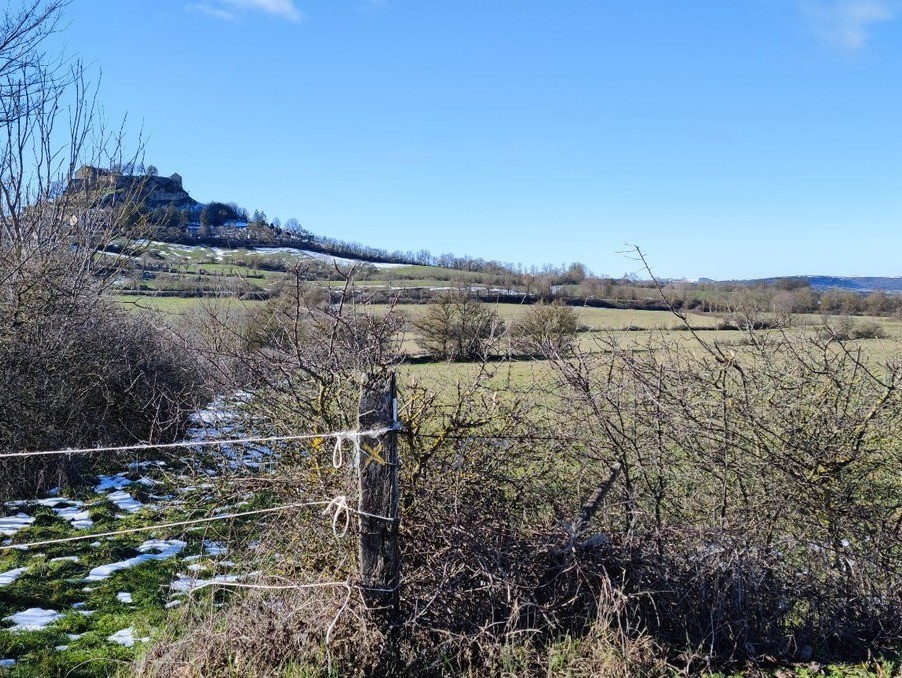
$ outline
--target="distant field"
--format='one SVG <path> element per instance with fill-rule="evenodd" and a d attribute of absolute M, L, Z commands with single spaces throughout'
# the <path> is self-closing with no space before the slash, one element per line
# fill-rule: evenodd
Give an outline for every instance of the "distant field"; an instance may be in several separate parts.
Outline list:
<path fill-rule="evenodd" d="M 152 310 L 178 316 L 209 305 L 235 305 L 249 309 L 264 302 L 238 301 L 237 294 L 271 289 L 287 275 L 283 272 L 259 268 L 260 263 L 288 265 L 305 260 L 318 269 L 320 278 L 336 263 L 341 267 L 354 263 L 349 260 L 288 248 L 230 249 L 154 242 L 148 244 L 146 258 L 153 266 L 153 275 L 133 282 L 150 291 L 165 290 L 184 293 L 193 292 L 234 294 L 232 298 L 221 298 L 120 295 L 120 300 L 130 308 Z M 604 350 L 613 340 L 619 348 L 629 350 L 649 350 L 662 341 L 675 341 L 689 350 L 703 350 L 679 318 L 668 311 L 575 307 L 582 329 L 577 338 L 578 349 L 589 352 Z M 418 265 L 377 265 L 366 270 L 365 279 L 355 281 L 355 287 L 386 290 L 416 287 L 438 289 L 472 285 L 485 286 L 490 277 L 484 274 Z M 886 360 L 899 355 L 902 348 L 902 322 L 899 318 L 857 316 L 847 320 L 832 315 L 828 320 L 831 326 L 877 324 L 886 338 L 857 341 L 849 345 L 860 346 L 873 360 Z M 719 314 L 688 314 L 688 321 L 704 341 L 741 349 L 749 338 L 739 330 L 717 330 L 724 320 Z M 408 319 L 400 339 L 400 350 L 408 357 L 422 356 L 415 324 L 429 308 L 429 304 L 399 304 L 393 308 Z M 529 304 L 498 303 L 491 305 L 508 327 L 529 311 Z M 795 315 L 790 333 L 807 326 L 813 331 L 824 324 L 824 318 L 818 314 Z M 358 310 L 378 314 L 386 313 L 390 307 L 384 304 L 357 305 Z M 509 344 L 505 336 L 496 349 L 499 354 L 509 353 Z M 345 281 L 322 281 L 317 284 L 343 286 Z M 520 364 L 509 369 L 521 375 L 526 368 Z M 441 363 L 445 372 L 463 370 Z"/>
<path fill-rule="evenodd" d="M 668 311 L 629 310 L 582 307 L 576 309 L 583 329 L 578 335 L 577 339 L 580 350 L 591 352 L 602 350 L 602 345 L 614 339 L 621 349 L 644 350 L 663 340 L 674 340 L 691 350 L 699 347 L 692 335 L 675 315 Z M 118 299 L 130 308 L 152 310 L 177 315 L 182 315 L 207 306 L 231 305 L 250 308 L 266 303 L 259 301 L 242 301 L 231 297 L 221 298 L 119 295 Z M 855 341 L 851 345 L 860 346 L 875 359 L 885 359 L 899 355 L 902 350 L 902 320 L 895 318 L 860 316 L 849 320 L 854 325 L 877 323 L 886 335 L 886 338 Z M 744 332 L 737 330 L 715 330 L 724 319 L 717 315 L 689 314 L 690 326 L 699 331 L 703 340 L 733 347 L 740 347 L 749 339 Z M 422 354 L 414 324 L 429 308 L 429 304 L 399 304 L 393 308 L 409 319 L 401 336 L 401 352 L 409 356 L 417 356 Z M 529 305 L 502 303 L 492 305 L 508 326 L 528 311 Z M 796 315 L 791 333 L 809 330 L 821 326 L 825 320 L 819 315 Z M 390 306 L 383 303 L 357 307 L 364 312 L 378 314 L 388 313 Z M 502 338 L 498 349 L 502 354 L 507 351 L 506 339 Z M 842 320 L 838 317 L 830 317 L 828 322 L 837 327 Z"/>
<path fill-rule="evenodd" d="M 585 307 L 574 307 L 579 316 L 580 323 L 587 331 L 618 330 L 652 330 L 683 329 L 684 325 L 677 316 L 668 311 L 655 311 Z M 491 305 L 505 323 L 509 325 L 527 312 L 530 306 L 526 304 L 499 303 Z M 688 319 L 692 327 L 699 329 L 716 328 L 722 319 L 713 315 L 691 314 Z M 429 304 L 400 304 L 394 307 L 396 311 L 404 313 L 411 321 L 415 321 L 423 316 L 429 308 Z M 374 304 L 368 307 L 368 312 L 385 313 L 392 307 L 385 304 Z"/>
<path fill-rule="evenodd" d="M 136 311 L 148 310 L 179 315 L 183 315 L 202 308 L 212 306 L 238 306 L 246 308 L 252 308 L 265 303 L 260 301 L 244 300 L 233 298 L 171 297 L 144 295 L 116 295 L 116 299 L 125 306 Z"/>

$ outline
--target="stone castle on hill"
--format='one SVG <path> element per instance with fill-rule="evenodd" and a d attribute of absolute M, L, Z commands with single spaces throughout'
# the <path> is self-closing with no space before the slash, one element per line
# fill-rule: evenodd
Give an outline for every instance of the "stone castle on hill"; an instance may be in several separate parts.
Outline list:
<path fill-rule="evenodd" d="M 181 175 L 175 173 L 168 177 L 157 176 L 152 174 L 144 175 L 129 175 L 111 170 L 86 165 L 78 169 L 70 181 L 66 192 L 102 192 L 98 202 L 100 206 L 114 202 L 118 196 L 128 196 L 143 202 L 150 209 L 171 206 L 180 209 L 199 205 L 183 188 Z"/>

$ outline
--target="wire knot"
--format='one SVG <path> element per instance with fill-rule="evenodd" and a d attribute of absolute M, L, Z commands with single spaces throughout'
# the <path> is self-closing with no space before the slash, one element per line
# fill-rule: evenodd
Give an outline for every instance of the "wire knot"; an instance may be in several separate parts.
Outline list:
<path fill-rule="evenodd" d="M 352 442 L 354 447 L 354 452 L 353 463 L 355 467 L 359 465 L 360 453 L 360 432 L 342 432 L 335 434 L 335 445 L 333 449 L 333 453 L 332 464 L 335 469 L 340 469 L 344 463 L 344 452 L 343 445 L 344 441 L 348 440 Z"/>
<path fill-rule="evenodd" d="M 333 533 L 336 538 L 342 538 L 349 532 L 351 512 L 345 495 L 338 495 L 330 501 L 321 514 L 326 516 L 331 510 L 332 514 L 332 527 Z M 343 515 L 344 523 L 341 531 L 339 534 L 338 525 Z"/>

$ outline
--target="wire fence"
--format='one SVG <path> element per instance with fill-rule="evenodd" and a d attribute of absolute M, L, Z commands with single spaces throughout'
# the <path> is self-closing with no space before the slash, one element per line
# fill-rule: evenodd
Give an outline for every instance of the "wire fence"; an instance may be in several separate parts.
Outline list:
<path fill-rule="evenodd" d="M 383 436 L 400 428 L 396 422 L 393 426 L 356 430 L 274 436 L 249 436 L 200 440 L 187 440 L 169 443 L 143 443 L 128 445 L 0 453 L 0 459 L 25 459 L 51 456 L 108 454 L 154 450 L 196 449 L 201 448 L 309 441 L 311 454 L 323 449 L 322 441 L 335 440 L 331 453 L 331 464 L 336 470 L 344 467 L 359 468 L 364 454 L 376 462 L 387 463 L 369 447 L 361 444 L 363 439 Z M 98 532 L 87 531 L 82 534 L 15 543 L 15 534 L 0 545 L 0 553 L 17 550 L 24 551 L 42 547 L 113 538 L 127 535 L 179 529 L 185 531 L 200 525 L 283 513 L 291 510 L 320 509 L 321 517 L 330 522 L 333 535 L 339 539 L 345 538 L 350 531 L 352 517 L 368 518 L 393 523 L 399 520 L 399 514 L 381 515 L 363 511 L 343 493 L 332 497 L 319 500 L 288 503 L 243 511 L 233 511 L 172 521 Z M 327 588 L 340 588 L 346 591 L 342 604 L 327 630 L 326 643 L 327 653 L 329 640 L 341 615 L 347 608 L 355 590 L 373 590 L 357 583 L 350 572 L 346 580 L 322 582 L 267 583 L 265 575 L 253 572 L 254 581 L 237 581 L 216 577 L 210 580 L 199 579 L 189 586 L 187 593 L 211 587 L 218 587 L 253 590 L 297 590 Z M 222 511 L 225 507 L 215 506 L 209 512 Z M 331 668 L 331 655 L 326 655 Z"/>
<path fill-rule="evenodd" d="M 0 459 L 24 459 L 66 455 L 72 456 L 186 449 L 223 448 L 227 446 L 262 445 L 276 443 L 309 442 L 306 453 L 311 457 L 331 452 L 331 464 L 334 469 L 361 469 L 362 458 L 391 466 L 391 461 L 376 454 L 371 446 L 362 441 L 396 433 L 426 440 L 483 440 L 488 441 L 511 440 L 551 440 L 565 443 L 588 442 L 585 435 L 538 436 L 534 434 L 497 434 L 482 431 L 452 432 L 420 432 L 401 429 L 395 405 L 392 425 L 353 430 L 271 436 L 246 436 L 161 443 L 146 442 L 128 445 L 87 447 L 1 453 Z M 401 519 L 397 505 L 386 516 L 362 510 L 360 496 L 356 502 L 344 493 L 332 497 L 287 503 L 242 511 L 227 511 L 224 505 L 206 509 L 210 513 L 225 511 L 220 513 L 99 532 L 86 531 L 80 534 L 16 543 L 14 538 L 0 545 L 0 553 L 18 550 L 23 551 L 57 545 L 114 538 L 127 535 L 178 530 L 186 531 L 201 525 L 273 515 L 308 509 L 318 511 L 336 539 L 346 539 L 351 531 L 353 517 L 396 523 Z M 393 586 L 368 585 L 351 571 L 345 579 L 320 582 L 286 581 L 258 572 L 205 579 L 196 576 L 185 593 L 217 587 L 243 590 L 282 591 L 329 588 L 343 589 L 345 593 L 336 615 L 329 625 L 326 635 L 327 658 L 331 666 L 328 643 L 341 615 L 346 611 L 355 591 L 364 595 L 375 593 L 396 594 L 400 587 L 400 578 L 396 579 Z M 326 441 L 334 441 L 332 446 L 322 445 Z"/>
<path fill-rule="evenodd" d="M 103 453 L 118 453 L 149 450 L 163 450 L 220 446 L 234 444 L 263 444 L 263 443 L 334 439 L 339 442 L 346 440 L 354 441 L 355 449 L 359 449 L 358 439 L 365 436 L 373 437 L 385 434 L 394 429 L 386 428 L 363 431 L 348 431 L 319 434 L 310 434 L 258 437 L 248 437 L 233 439 L 213 439 L 197 441 L 181 441 L 169 443 L 144 443 L 120 446 L 80 448 L 68 448 L 53 450 L 0 453 L 0 458 L 19 458 L 43 456 L 76 455 Z"/>

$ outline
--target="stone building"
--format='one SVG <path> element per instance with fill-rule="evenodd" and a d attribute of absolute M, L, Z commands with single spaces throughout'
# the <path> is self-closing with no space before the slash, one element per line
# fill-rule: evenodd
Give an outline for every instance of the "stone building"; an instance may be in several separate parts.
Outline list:
<path fill-rule="evenodd" d="M 68 184 L 67 192 L 99 192 L 96 205 L 101 206 L 116 201 L 117 197 L 127 197 L 141 201 L 150 209 L 171 206 L 181 209 L 199 204 L 184 190 L 182 176 L 176 173 L 168 177 L 141 175 L 126 175 L 111 170 L 85 165 L 78 169 Z"/>

